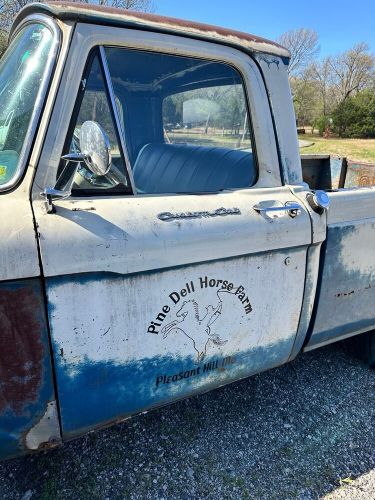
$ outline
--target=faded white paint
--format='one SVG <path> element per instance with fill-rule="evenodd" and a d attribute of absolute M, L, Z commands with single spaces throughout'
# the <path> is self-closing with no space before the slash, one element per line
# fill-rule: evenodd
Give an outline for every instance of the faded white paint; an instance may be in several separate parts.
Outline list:
<path fill-rule="evenodd" d="M 71 32 L 71 26 L 60 23 L 59 26 L 63 33 L 63 39 L 58 62 L 54 73 L 41 120 L 38 129 L 29 164 L 26 169 L 26 173 L 19 186 L 10 193 L 0 193 L 0 281 L 7 280 L 12 280 L 40 276 L 40 270 L 37 243 L 32 211 L 29 197 L 37 163 L 48 123 L 65 59 Z M 39 185 L 33 186 L 39 197 L 42 189 Z"/>
<path fill-rule="evenodd" d="M 55 346 L 72 370 L 81 363 L 102 361 L 123 364 L 140 359 L 164 356 L 183 357 L 193 356 L 199 361 L 199 353 L 223 357 L 248 351 L 256 347 L 273 345 L 294 337 L 297 329 L 304 285 L 306 248 L 290 250 L 287 254 L 276 252 L 251 256 L 225 261 L 200 264 L 177 269 L 119 278 L 97 275 L 84 282 L 79 281 L 48 285 L 48 299 L 52 306 L 51 323 Z M 225 281 L 233 284 L 232 290 L 222 288 Z M 285 264 L 286 254 L 290 259 L 290 265 Z M 202 321 L 197 321 L 196 312 Z M 214 311 L 219 307 L 216 318 Z"/>
<path fill-rule="evenodd" d="M 328 220 L 327 221 L 328 224 L 334 224 L 352 221 L 357 221 L 373 217 L 375 217 L 375 187 L 368 188 L 363 188 L 343 189 L 336 192 L 329 193 L 331 204 L 327 216 Z"/>
<path fill-rule="evenodd" d="M 264 54 L 257 54 L 255 57 L 259 63 L 264 76 L 276 127 L 281 162 L 284 175 L 285 183 L 293 185 L 299 184 L 303 181 L 301 164 L 296 127 L 296 123 L 292 97 L 288 79 L 287 67 L 283 62 L 281 58 Z"/>
<path fill-rule="evenodd" d="M 45 276 L 68 275 L 77 273 L 108 272 L 127 274 L 231 257 L 309 245 L 311 241 L 310 217 L 305 209 L 295 218 L 289 217 L 286 212 L 278 219 L 267 219 L 253 209 L 254 205 L 267 201 L 271 204 L 275 200 L 283 204 L 289 201 L 298 201 L 288 188 L 248 189 L 211 195 L 143 196 L 131 196 L 88 199 L 71 199 L 55 202 L 56 214 L 46 214 L 43 202 L 34 203 L 35 213 L 39 228 L 40 244 Z M 199 210 L 211 212 L 221 207 L 239 209 L 241 214 L 222 217 L 181 220 L 165 222 L 158 219 L 158 214 L 165 212 L 179 213 Z"/>
<path fill-rule="evenodd" d="M 19 191 L 0 195 L 0 281 L 9 280 L 13 280 L 25 278 L 39 276 L 40 272 L 38 258 L 38 253 L 37 244 L 30 203 L 26 193 L 20 189 Z"/>

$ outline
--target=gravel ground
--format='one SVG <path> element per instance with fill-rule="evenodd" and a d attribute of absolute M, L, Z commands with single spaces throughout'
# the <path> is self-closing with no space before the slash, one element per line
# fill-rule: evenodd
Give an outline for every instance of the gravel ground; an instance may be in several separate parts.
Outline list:
<path fill-rule="evenodd" d="M 119 499 L 201 499 L 205 498 L 288 499 L 375 499 L 375 371 L 367 368 L 349 354 L 350 343 L 340 343 L 301 356 L 291 364 L 149 413 L 67 444 L 59 449 L 6 462 L 0 465 L 0 497 L 4 499 Z"/>

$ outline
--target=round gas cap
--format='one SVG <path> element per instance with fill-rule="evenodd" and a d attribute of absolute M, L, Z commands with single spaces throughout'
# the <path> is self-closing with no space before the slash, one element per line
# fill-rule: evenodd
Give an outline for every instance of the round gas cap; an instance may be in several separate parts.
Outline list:
<path fill-rule="evenodd" d="M 316 203 L 318 207 L 324 209 L 328 209 L 330 204 L 330 200 L 328 195 L 325 191 L 319 190 L 317 190 L 314 195 L 314 198 Z"/>
<path fill-rule="evenodd" d="M 318 190 L 313 193 L 309 193 L 307 196 L 307 199 L 309 203 L 313 210 L 319 213 L 323 212 L 323 211 L 328 209 L 330 204 L 330 200 L 328 195 L 325 191 L 321 190 Z"/>

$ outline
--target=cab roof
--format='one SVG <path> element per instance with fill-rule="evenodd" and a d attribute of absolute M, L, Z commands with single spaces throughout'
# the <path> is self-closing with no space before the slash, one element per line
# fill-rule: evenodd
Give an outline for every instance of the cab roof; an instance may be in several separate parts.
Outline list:
<path fill-rule="evenodd" d="M 54 1 L 50 3 L 32 3 L 25 6 L 18 14 L 15 19 L 12 30 L 27 16 L 37 13 L 43 13 L 59 19 L 96 24 L 115 26 L 167 33 L 176 35 L 185 36 L 221 43 L 252 52 L 262 52 L 290 59 L 290 54 L 288 50 L 275 42 L 253 35 L 220 27 L 147 13 L 83 3 Z"/>

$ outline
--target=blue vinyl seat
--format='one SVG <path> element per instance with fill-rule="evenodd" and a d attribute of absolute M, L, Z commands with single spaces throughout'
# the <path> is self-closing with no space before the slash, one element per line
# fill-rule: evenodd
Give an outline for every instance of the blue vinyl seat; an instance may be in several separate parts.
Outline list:
<path fill-rule="evenodd" d="M 176 193 L 191 193 L 216 192 L 227 189 L 245 188 L 253 185 L 256 180 L 256 170 L 252 153 L 245 151 L 216 147 L 196 146 L 188 144 L 146 144 L 139 152 L 133 171 L 135 184 L 139 192 L 151 194 Z"/>

